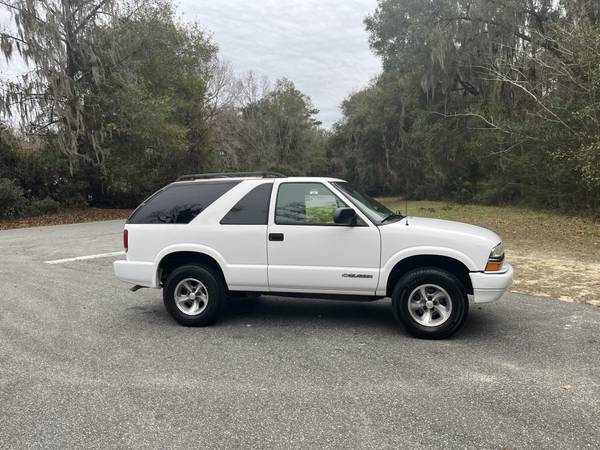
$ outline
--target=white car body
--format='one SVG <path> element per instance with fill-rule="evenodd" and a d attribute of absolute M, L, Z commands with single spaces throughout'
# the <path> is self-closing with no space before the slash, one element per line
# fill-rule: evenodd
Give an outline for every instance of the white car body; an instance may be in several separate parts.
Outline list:
<path fill-rule="evenodd" d="M 448 258 L 466 268 L 471 286 L 467 286 L 471 300 L 478 304 L 497 300 L 512 284 L 513 268 L 505 262 L 500 270 L 486 272 L 490 251 L 501 242 L 500 237 L 490 230 L 457 222 L 414 217 L 403 218 L 395 222 L 376 225 L 333 183 L 343 181 L 332 178 L 298 177 L 274 178 L 246 177 L 211 204 L 187 224 L 125 224 L 129 242 L 126 259 L 114 262 L 114 272 L 119 279 L 142 287 L 161 288 L 160 264 L 164 257 L 175 252 L 194 252 L 211 258 L 220 266 L 227 288 L 231 291 L 351 295 L 382 297 L 390 295 L 390 280 L 394 270 L 413 257 L 427 256 Z M 354 209 L 364 226 L 332 226 L 276 224 L 274 214 L 278 190 L 283 183 L 323 183 L 340 199 Z M 267 225 L 224 225 L 219 222 L 240 199 L 257 186 L 266 183 L 273 184 Z M 274 233 L 282 233 L 285 237 L 283 241 L 270 241 L 269 236 Z M 205 183 L 204 179 L 193 183 Z"/>

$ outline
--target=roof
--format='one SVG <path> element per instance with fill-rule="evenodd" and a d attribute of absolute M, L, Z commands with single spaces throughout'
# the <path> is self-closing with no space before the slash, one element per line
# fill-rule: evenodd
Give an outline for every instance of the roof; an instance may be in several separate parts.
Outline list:
<path fill-rule="evenodd" d="M 269 172 L 264 171 L 260 172 L 224 172 L 204 173 L 184 175 L 179 177 L 176 181 L 188 181 L 202 179 L 234 178 L 282 178 L 287 176 L 280 173 L 274 172 Z"/>
<path fill-rule="evenodd" d="M 319 181 L 338 182 L 345 181 L 338 178 L 324 177 L 308 177 L 304 176 L 294 177 L 289 177 L 276 172 L 225 172 L 221 173 L 215 173 L 193 174 L 180 176 L 176 181 L 177 182 L 203 181 L 223 179 L 235 180 L 254 179 L 266 179 L 285 178 L 287 182 L 311 182 Z"/>

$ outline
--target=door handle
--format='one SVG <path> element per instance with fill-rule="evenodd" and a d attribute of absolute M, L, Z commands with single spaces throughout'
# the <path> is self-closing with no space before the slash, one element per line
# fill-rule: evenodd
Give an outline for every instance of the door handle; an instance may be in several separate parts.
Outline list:
<path fill-rule="evenodd" d="M 268 237 L 269 241 L 283 241 L 284 239 L 284 234 L 282 233 L 269 233 Z"/>

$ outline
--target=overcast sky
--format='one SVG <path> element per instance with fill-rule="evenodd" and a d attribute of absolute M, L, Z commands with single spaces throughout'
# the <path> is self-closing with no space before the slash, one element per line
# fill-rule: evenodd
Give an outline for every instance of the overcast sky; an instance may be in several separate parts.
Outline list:
<path fill-rule="evenodd" d="M 375 9 L 377 0 L 178 0 L 178 16 L 186 22 L 197 22 L 212 35 L 220 50 L 220 56 L 231 64 L 236 73 L 240 75 L 250 71 L 266 76 L 272 81 L 284 77 L 291 79 L 301 91 L 310 96 L 315 106 L 320 110 L 319 118 L 327 128 L 342 116 L 338 107 L 345 97 L 364 86 L 379 72 L 380 62 L 370 51 L 363 21 L 364 17 Z M 3 60 L 0 64 L 0 72 L 5 76 L 18 72 L 19 67 L 8 67 Z M 6 23 L 7 15 L 2 11 L 0 21 Z"/>
<path fill-rule="evenodd" d="M 339 105 L 348 94 L 363 87 L 379 72 L 380 62 L 370 51 L 363 21 L 364 17 L 375 9 L 377 0 L 180 0 L 178 9 L 181 19 L 188 21 L 195 21 L 211 32 L 220 49 L 221 56 L 230 62 L 237 73 L 241 74 L 250 70 L 268 76 L 271 81 L 284 76 L 292 80 L 300 90 L 311 97 L 314 104 L 320 110 L 319 119 L 328 127 L 340 117 Z"/>

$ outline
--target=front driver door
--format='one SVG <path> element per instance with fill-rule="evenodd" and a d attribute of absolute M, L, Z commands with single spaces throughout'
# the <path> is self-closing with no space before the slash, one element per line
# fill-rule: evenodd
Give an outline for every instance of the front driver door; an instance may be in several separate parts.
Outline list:
<path fill-rule="evenodd" d="M 270 290 L 276 292 L 303 292 L 374 295 L 378 280 L 380 257 L 380 234 L 378 228 L 357 210 L 358 220 L 355 226 L 339 225 L 334 223 L 333 217 L 336 207 L 350 206 L 334 193 L 332 188 L 321 182 L 292 182 L 278 181 L 271 203 L 268 228 L 268 276 Z"/>

